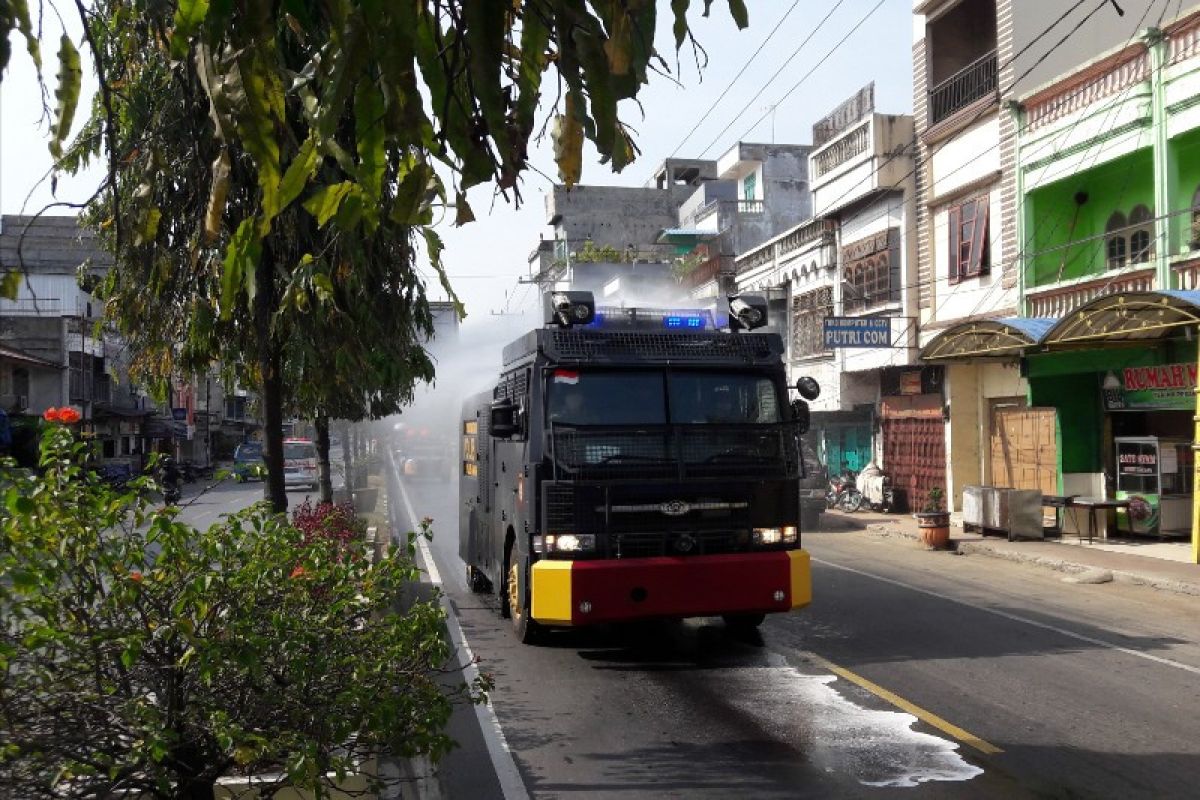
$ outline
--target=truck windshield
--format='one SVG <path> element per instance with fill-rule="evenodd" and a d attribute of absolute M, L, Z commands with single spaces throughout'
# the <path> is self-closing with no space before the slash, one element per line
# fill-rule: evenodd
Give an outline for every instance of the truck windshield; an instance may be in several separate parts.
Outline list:
<path fill-rule="evenodd" d="M 550 421 L 568 424 L 591 425 L 744 423 L 772 423 L 781 421 L 780 406 L 775 386 L 770 378 L 759 375 L 731 372 L 695 371 L 666 373 L 654 371 L 581 371 L 558 369 L 552 372 L 549 383 L 547 413 Z"/>

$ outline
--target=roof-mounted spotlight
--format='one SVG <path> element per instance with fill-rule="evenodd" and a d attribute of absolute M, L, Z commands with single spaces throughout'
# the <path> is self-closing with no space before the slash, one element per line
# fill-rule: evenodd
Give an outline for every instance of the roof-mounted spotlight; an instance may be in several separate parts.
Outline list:
<path fill-rule="evenodd" d="M 566 328 L 576 325 L 586 325 L 595 319 L 595 308 L 593 294 L 587 291 L 554 291 L 544 294 L 544 320 L 547 325 L 553 324 Z"/>
<path fill-rule="evenodd" d="M 735 295 L 729 297 L 730 319 L 730 329 L 735 330 L 743 329 L 752 330 L 767 325 L 767 314 L 768 306 L 765 298 L 758 295 Z"/>

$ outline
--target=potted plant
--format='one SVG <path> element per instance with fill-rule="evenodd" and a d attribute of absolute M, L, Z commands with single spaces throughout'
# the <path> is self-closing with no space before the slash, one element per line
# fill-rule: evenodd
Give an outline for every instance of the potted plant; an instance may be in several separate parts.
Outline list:
<path fill-rule="evenodd" d="M 921 509 L 916 515 L 922 540 L 929 549 L 943 549 L 949 544 L 949 514 L 944 505 L 944 493 L 940 487 L 933 487 L 928 493 Z"/>

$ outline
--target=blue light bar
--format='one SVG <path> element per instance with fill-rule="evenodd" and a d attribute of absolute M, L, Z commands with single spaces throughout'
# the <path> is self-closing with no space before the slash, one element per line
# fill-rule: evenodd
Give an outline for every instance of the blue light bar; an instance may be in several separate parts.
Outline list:
<path fill-rule="evenodd" d="M 665 330 L 696 332 L 715 329 L 709 310 L 690 308 L 663 309 L 630 307 L 597 307 L 592 322 L 583 327 L 594 329 L 619 330 Z"/>
<path fill-rule="evenodd" d="M 706 321 L 704 316 L 691 314 L 687 315 L 681 315 L 677 314 L 665 316 L 663 320 L 664 327 L 670 329 L 704 329 Z"/>

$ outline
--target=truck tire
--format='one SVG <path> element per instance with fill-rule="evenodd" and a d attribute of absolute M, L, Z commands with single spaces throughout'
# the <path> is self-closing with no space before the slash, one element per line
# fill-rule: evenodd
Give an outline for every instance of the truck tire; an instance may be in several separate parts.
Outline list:
<path fill-rule="evenodd" d="M 508 566 L 505 577 L 505 587 L 503 607 L 511 621 L 514 632 L 518 641 L 523 644 L 532 644 L 539 638 L 540 626 L 529 617 L 529 609 L 525 608 L 521 600 L 525 593 L 525 583 L 528 579 L 528 562 L 518 557 L 514 548 L 510 548 L 506 562 Z"/>
<path fill-rule="evenodd" d="M 735 614 L 723 615 L 722 618 L 727 628 L 735 632 L 747 632 L 755 630 L 762 624 L 765 619 L 765 613 L 748 613 L 746 614 Z"/>

